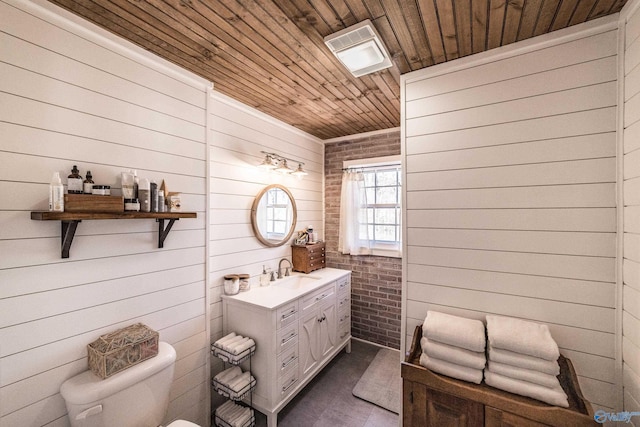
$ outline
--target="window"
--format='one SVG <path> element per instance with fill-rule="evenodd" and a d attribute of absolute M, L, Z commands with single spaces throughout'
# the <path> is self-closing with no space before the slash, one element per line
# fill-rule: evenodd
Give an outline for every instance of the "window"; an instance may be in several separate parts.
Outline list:
<path fill-rule="evenodd" d="M 344 171 L 342 185 L 339 248 L 340 252 L 356 255 L 362 255 L 401 256 L 401 225 L 402 171 L 398 159 L 393 161 L 386 160 L 382 163 L 372 163 L 372 158 L 365 164 L 357 164 L 349 163 Z"/>

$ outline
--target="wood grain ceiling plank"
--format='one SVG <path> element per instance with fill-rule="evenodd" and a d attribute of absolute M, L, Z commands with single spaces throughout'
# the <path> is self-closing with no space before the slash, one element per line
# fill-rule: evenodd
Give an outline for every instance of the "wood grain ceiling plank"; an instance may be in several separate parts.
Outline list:
<path fill-rule="evenodd" d="M 471 23 L 472 19 L 471 0 L 451 0 L 454 6 L 459 55 L 461 57 L 469 55 L 472 53 L 472 37 L 471 33 L 472 29 Z"/>
<path fill-rule="evenodd" d="M 490 0 L 489 11 L 489 20 L 487 42 L 487 49 L 492 49 L 502 45 L 502 38 L 506 9 L 506 0 Z"/>
<path fill-rule="evenodd" d="M 314 57 L 305 50 L 299 47 L 303 41 L 287 38 L 287 32 L 277 31 L 278 23 L 265 13 L 255 2 L 251 1 L 244 5 L 234 1 L 224 1 L 225 5 L 232 8 L 228 12 L 240 18 L 235 25 L 236 29 L 241 32 L 252 32 L 256 34 L 252 41 L 260 47 L 260 52 L 254 52 L 268 60 L 270 54 L 273 58 L 273 64 L 278 63 L 286 67 L 288 71 L 294 73 L 294 81 L 297 90 L 301 90 L 305 93 L 312 93 L 311 102 L 318 105 L 318 109 L 326 111 L 319 117 L 325 120 L 331 119 L 336 115 L 336 111 L 342 109 L 340 105 L 334 101 L 332 94 L 323 87 L 319 88 L 314 83 L 323 77 L 309 64 L 309 60 L 315 61 Z M 340 114 L 349 114 L 347 110 Z M 316 75 L 309 74 L 309 69 Z M 326 105 L 324 108 L 319 105 Z"/>
<path fill-rule="evenodd" d="M 611 10 L 616 2 L 617 4 L 616 0 L 598 0 L 597 4 L 595 5 L 590 14 L 588 19 L 590 20 L 599 18 L 608 15 Z"/>
<path fill-rule="evenodd" d="M 344 0 L 329 0 L 329 3 L 334 10 L 338 18 L 342 23 L 345 28 L 355 24 L 361 21 L 362 19 L 359 20 L 355 14 L 352 11 L 348 3 Z"/>
<path fill-rule="evenodd" d="M 626 4 L 627 0 L 616 0 L 616 1 L 610 10 L 609 13 L 610 14 L 616 13 L 621 11 L 625 4 Z"/>
<path fill-rule="evenodd" d="M 551 31 L 555 31 L 559 29 L 566 28 L 569 24 L 570 21 L 579 2 L 583 0 L 562 0 L 558 9 L 555 17 L 551 26 Z"/>
<path fill-rule="evenodd" d="M 543 0 L 525 0 L 521 18 L 520 22 L 520 26 L 517 39 L 519 41 L 527 39 L 533 37 L 535 27 L 537 22 L 540 9 Z"/>
<path fill-rule="evenodd" d="M 355 19 L 356 23 L 362 21 L 366 19 L 374 19 L 369 12 L 368 8 L 362 0 L 345 0 L 345 2 Z"/>
<path fill-rule="evenodd" d="M 305 36 L 318 50 L 317 59 L 327 65 L 318 64 L 326 69 L 325 79 L 330 79 L 333 73 L 344 73 L 341 80 L 334 81 L 328 80 L 326 84 L 333 84 L 336 89 L 347 92 L 347 99 L 352 101 L 355 105 L 359 105 L 362 110 L 370 115 L 369 119 L 374 122 L 373 127 L 377 126 L 381 123 L 399 123 L 399 106 L 397 106 L 398 115 L 391 112 L 386 112 L 387 105 L 377 105 L 370 101 L 366 93 L 369 89 L 363 82 L 366 76 L 359 79 L 352 77 L 328 50 L 320 33 L 312 29 L 308 23 L 309 16 L 313 16 L 314 12 L 309 10 L 302 12 L 295 6 L 295 1 L 279 0 L 274 1 L 258 0 L 264 9 L 272 16 L 279 12 L 272 7 L 279 6 L 286 14 L 285 19 L 277 21 L 298 40 Z M 296 25 L 286 16 L 304 16 L 305 18 Z M 307 23 L 306 32 L 303 24 Z M 318 22 L 314 17 L 313 21 Z"/>
<path fill-rule="evenodd" d="M 579 1 L 572 17 L 569 23 L 569 26 L 578 24 L 586 22 L 593 8 L 597 2 L 597 0 L 582 0 Z"/>
<path fill-rule="evenodd" d="M 502 45 L 513 43 L 517 40 L 520 24 L 522 18 L 523 6 L 524 0 L 509 0 L 507 5 L 504 28 L 502 40 Z"/>
<path fill-rule="evenodd" d="M 444 45 L 446 58 L 447 61 L 459 58 L 459 56 L 457 35 L 454 10 L 451 0 L 436 0 L 436 4 L 438 19 L 440 24 L 440 28 Z"/>
<path fill-rule="evenodd" d="M 325 0 L 306 0 L 309 6 L 315 10 L 317 15 L 322 19 L 331 32 L 335 32 L 340 30 L 346 27 L 340 17 L 339 13 Z"/>
<path fill-rule="evenodd" d="M 386 12 L 380 0 L 364 0 L 364 3 L 369 11 L 372 19 L 376 19 L 386 15 Z"/>
<path fill-rule="evenodd" d="M 440 29 L 440 24 L 438 17 L 434 0 L 418 0 L 418 6 L 420 14 L 422 17 L 422 23 L 432 55 L 433 61 L 436 64 L 441 63 L 446 61 L 446 56 L 442 33 Z"/>
<path fill-rule="evenodd" d="M 541 7 L 536 24 L 533 35 L 536 36 L 544 34 L 549 32 L 551 26 L 558 8 L 561 0 L 544 0 Z"/>
<path fill-rule="evenodd" d="M 473 53 L 478 53 L 486 50 L 488 23 L 488 0 L 472 0 L 472 45 Z"/>
<path fill-rule="evenodd" d="M 315 49 L 311 58 L 312 62 L 308 72 L 319 74 L 318 79 L 325 81 L 323 87 L 332 90 L 336 93 L 335 103 L 344 105 L 354 112 L 359 119 L 365 118 L 364 126 L 376 126 L 385 117 L 376 111 L 372 111 L 372 106 L 362 101 L 359 96 L 366 90 L 366 86 L 357 87 L 349 82 L 350 76 L 346 76 L 347 72 L 328 51 L 321 36 L 308 23 L 309 11 L 301 12 L 291 4 L 284 5 L 292 9 L 294 14 L 283 15 L 282 10 L 276 8 L 272 2 L 260 2 L 266 14 L 276 18 L 277 23 L 283 27 L 279 34 L 291 34 L 295 40 L 308 39 L 309 43 L 305 43 L 308 48 Z M 307 27 L 306 33 L 286 16 L 306 16 L 302 21 Z M 315 41 L 310 38 L 315 37 Z"/>
<path fill-rule="evenodd" d="M 389 71 L 391 73 L 399 74 L 404 74 L 411 71 L 411 70 L 406 57 L 386 17 L 385 15 L 372 21 L 380 34 L 385 44 L 396 67 L 392 67 Z M 399 76 L 397 80 L 399 86 Z M 394 70 L 397 66 L 398 70 Z"/>
<path fill-rule="evenodd" d="M 381 0 L 387 17 L 406 56 L 412 70 L 416 70 L 433 64 L 431 53 L 428 49 L 428 45 L 424 31 L 421 23 L 418 18 L 419 28 L 416 28 L 415 24 L 419 14 L 414 0 L 403 0 L 399 1 L 389 0 Z M 412 9 L 413 17 L 407 16 Z M 405 18 L 410 19 L 410 25 Z M 421 42 L 421 47 L 416 45 Z"/>

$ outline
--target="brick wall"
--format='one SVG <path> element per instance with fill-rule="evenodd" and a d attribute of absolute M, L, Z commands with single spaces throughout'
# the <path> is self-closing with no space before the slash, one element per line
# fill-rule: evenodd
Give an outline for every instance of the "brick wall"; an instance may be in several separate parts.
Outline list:
<path fill-rule="evenodd" d="M 348 269 L 352 271 L 352 333 L 354 337 L 394 348 L 400 349 L 401 323 L 401 305 L 402 259 L 376 256 L 360 256 L 344 255 L 338 252 L 338 240 L 341 186 L 343 161 L 394 155 L 399 155 L 401 150 L 399 129 L 390 132 L 325 144 L 325 222 L 326 258 L 328 267 Z"/>

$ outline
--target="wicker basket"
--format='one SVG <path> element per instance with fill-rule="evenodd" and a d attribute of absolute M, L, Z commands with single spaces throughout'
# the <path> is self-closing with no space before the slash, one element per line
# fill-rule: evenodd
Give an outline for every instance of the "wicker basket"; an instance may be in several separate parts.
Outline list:
<path fill-rule="evenodd" d="M 89 367 L 93 373 L 103 379 L 115 374 L 134 365 L 157 355 L 159 340 L 159 334 L 142 323 L 137 323 L 108 334 L 103 335 L 87 346 Z"/>

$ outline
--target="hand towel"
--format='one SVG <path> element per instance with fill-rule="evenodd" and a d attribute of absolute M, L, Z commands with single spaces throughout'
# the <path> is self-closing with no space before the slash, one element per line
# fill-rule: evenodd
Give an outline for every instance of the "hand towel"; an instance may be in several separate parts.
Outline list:
<path fill-rule="evenodd" d="M 553 389 L 527 382 L 507 377 L 485 370 L 484 374 L 486 384 L 496 388 L 504 390 L 516 394 L 533 398 L 555 406 L 568 407 L 568 398 L 562 389 Z"/>
<path fill-rule="evenodd" d="M 533 370 L 551 375 L 556 376 L 561 372 L 557 361 L 550 361 L 535 357 L 496 348 L 489 344 L 489 349 L 488 353 L 489 357 L 489 361 L 494 361 L 505 364 L 521 368 Z"/>
<path fill-rule="evenodd" d="M 225 351 L 231 352 L 234 346 L 241 342 L 242 341 L 246 338 L 240 335 L 236 335 L 238 336 L 232 338 L 224 343 L 222 347 Z"/>
<path fill-rule="evenodd" d="M 234 332 L 232 332 L 227 335 L 215 341 L 214 345 L 220 348 L 223 348 L 223 344 L 224 346 L 227 342 L 236 337 L 236 333 Z"/>
<path fill-rule="evenodd" d="M 232 354 L 237 355 L 241 354 L 242 353 L 255 345 L 255 341 L 253 339 L 249 338 L 245 338 L 244 340 L 234 345 L 231 351 Z"/>
<path fill-rule="evenodd" d="M 461 348 L 442 343 L 422 337 L 420 342 L 423 352 L 427 354 L 430 357 L 447 361 L 456 364 L 476 369 L 484 369 L 486 362 L 486 357 L 484 352 L 475 352 Z"/>
<path fill-rule="evenodd" d="M 483 371 L 479 369 L 475 369 L 447 362 L 447 361 L 429 357 L 426 353 L 422 353 L 420 360 L 420 364 L 428 369 L 441 374 L 462 380 L 478 384 L 483 380 Z"/>
<path fill-rule="evenodd" d="M 559 355 L 559 350 L 557 344 L 551 336 L 547 325 L 537 323 L 509 317 L 490 315 L 486 315 L 489 344 L 495 347 L 552 361 L 558 359 Z"/>
<path fill-rule="evenodd" d="M 459 347 L 472 351 L 481 352 L 485 350 L 486 341 L 484 324 L 481 321 L 455 316 L 433 311 L 428 311 L 423 326 L 423 336 L 427 337 L 428 339 Z"/>
<path fill-rule="evenodd" d="M 550 388 L 554 388 L 556 389 L 561 387 L 558 378 L 555 376 L 532 370 L 515 367 L 490 360 L 488 364 L 488 368 L 491 372 L 514 379 L 525 381 L 533 383 Z"/>
<path fill-rule="evenodd" d="M 227 384 L 232 379 L 242 374 L 241 368 L 237 366 L 233 366 L 217 374 L 214 378 L 218 382 L 223 384 Z"/>

